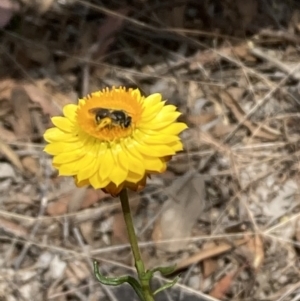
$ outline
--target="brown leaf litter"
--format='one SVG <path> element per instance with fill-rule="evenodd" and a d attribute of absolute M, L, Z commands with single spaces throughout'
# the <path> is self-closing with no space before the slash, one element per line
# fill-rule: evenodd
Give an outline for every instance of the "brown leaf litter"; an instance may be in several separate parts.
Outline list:
<path fill-rule="evenodd" d="M 189 244 L 186 238 L 190 237 L 192 228 L 203 211 L 204 197 L 204 178 L 195 171 L 189 171 L 182 177 L 174 181 L 165 193 L 168 195 L 169 199 L 165 204 L 159 217 L 156 223 L 152 234 L 152 238 L 157 245 L 157 248 L 171 252 L 177 252 L 187 247 L 183 245 L 181 239 L 185 238 L 185 244 Z M 168 226 L 172 223 L 172 227 Z M 159 243 L 163 240 L 163 244 Z"/>
<path fill-rule="evenodd" d="M 1 51 L 0 68 L 0 255 L 1 260 L 0 295 L 9 300 L 111 300 L 121 298 L 134 299 L 131 290 L 99 286 L 92 273 L 92 259 L 97 259 L 105 276 L 127 274 L 133 267 L 119 201 L 108 197 L 101 191 L 75 188 L 72 179 L 57 176 L 50 159 L 43 152 L 43 133 L 51 124 L 50 117 L 61 114 L 63 106 L 94 90 L 110 86 L 139 87 L 145 95 L 158 92 L 183 113 L 180 118 L 189 124 L 189 129 L 182 134 L 185 150 L 170 160 L 168 172 L 152 176 L 142 194 L 131 196 L 136 231 L 147 267 L 177 263 L 177 272 L 181 273 L 180 284 L 167 292 L 169 298 L 191 301 L 216 300 L 296 300 L 299 288 L 299 179 L 299 54 L 300 12 L 297 1 L 274 1 L 238 0 L 166 3 L 151 0 L 106 2 L 101 6 L 94 1 L 18 1 L 5 1 L 0 2 Z M 156 296 L 158 301 L 166 299 L 164 294 Z"/>

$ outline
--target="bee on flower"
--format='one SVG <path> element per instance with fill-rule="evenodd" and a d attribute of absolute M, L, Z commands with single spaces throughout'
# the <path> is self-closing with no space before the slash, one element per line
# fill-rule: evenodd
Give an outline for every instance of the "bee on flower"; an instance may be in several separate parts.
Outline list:
<path fill-rule="evenodd" d="M 162 100 L 161 94 L 156 93 L 146 97 L 142 96 L 138 89 L 127 89 L 123 87 L 117 88 L 110 89 L 107 88 L 93 93 L 79 100 L 78 105 L 68 104 L 63 109 L 64 117 L 52 117 L 54 127 L 47 130 L 43 136 L 48 143 L 44 150 L 53 157 L 53 166 L 59 171 L 59 175 L 74 177 L 77 186 L 90 185 L 96 189 L 102 189 L 114 196 L 118 195 L 123 188 L 129 188 L 133 190 L 137 190 L 145 186 L 147 176 L 153 173 L 161 173 L 165 171 L 167 163 L 175 153 L 182 150 L 183 146 L 179 136 L 182 131 L 187 128 L 186 124 L 176 121 L 180 114 L 174 105 L 166 105 L 166 101 Z"/>

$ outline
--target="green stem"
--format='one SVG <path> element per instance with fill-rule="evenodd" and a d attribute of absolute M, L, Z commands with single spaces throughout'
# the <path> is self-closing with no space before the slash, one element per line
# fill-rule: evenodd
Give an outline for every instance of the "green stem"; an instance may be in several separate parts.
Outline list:
<path fill-rule="evenodd" d="M 127 229 L 129 240 L 131 247 L 135 263 L 135 265 L 143 292 L 144 296 L 144 301 L 154 301 L 153 295 L 151 291 L 150 284 L 151 277 L 146 273 L 145 267 L 141 257 L 140 252 L 138 245 L 137 239 L 134 228 L 133 223 L 131 212 L 129 204 L 127 190 L 123 189 L 120 193 L 120 197 L 122 208 L 123 214 Z"/>

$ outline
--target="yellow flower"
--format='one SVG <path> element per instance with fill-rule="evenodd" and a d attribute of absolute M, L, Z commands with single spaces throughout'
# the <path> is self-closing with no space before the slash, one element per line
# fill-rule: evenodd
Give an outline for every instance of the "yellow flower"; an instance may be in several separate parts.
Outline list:
<path fill-rule="evenodd" d="M 53 117 L 52 121 L 55 127 L 48 129 L 43 136 L 49 144 L 44 149 L 48 154 L 53 155 L 53 166 L 58 169 L 59 175 L 68 176 L 74 176 L 77 186 L 90 185 L 96 189 L 100 188 L 115 196 L 125 187 L 136 190 L 145 186 L 147 176 L 152 173 L 163 173 L 166 169 L 166 162 L 178 151 L 182 151 L 183 147 L 178 134 L 188 127 L 184 123 L 175 122 L 180 114 L 174 105 L 165 105 L 161 95 L 157 93 L 144 98 L 138 89 L 115 88 L 114 88 L 95 92 L 79 101 L 78 105 L 68 104 L 63 109 L 64 117 Z"/>

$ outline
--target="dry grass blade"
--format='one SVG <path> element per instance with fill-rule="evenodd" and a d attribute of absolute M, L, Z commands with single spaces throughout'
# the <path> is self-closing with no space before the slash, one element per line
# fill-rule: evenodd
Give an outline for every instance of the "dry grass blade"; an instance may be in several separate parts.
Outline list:
<path fill-rule="evenodd" d="M 239 122 L 243 121 L 243 125 L 247 127 L 253 136 L 267 140 L 269 140 L 273 141 L 278 139 L 281 135 L 281 133 L 264 125 L 255 124 L 255 123 L 249 120 L 245 120 L 245 118 L 246 114 L 238 103 L 236 99 L 235 99 L 226 91 L 220 91 L 218 94 L 224 103 L 231 111 L 235 117 L 238 121 Z"/>

